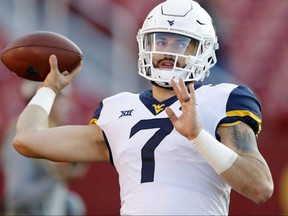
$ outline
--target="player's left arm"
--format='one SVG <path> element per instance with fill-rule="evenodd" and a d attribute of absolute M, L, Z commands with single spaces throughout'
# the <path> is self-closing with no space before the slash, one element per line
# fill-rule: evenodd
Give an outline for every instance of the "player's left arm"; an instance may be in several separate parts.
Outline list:
<path fill-rule="evenodd" d="M 219 136 L 222 143 L 231 149 L 235 151 L 238 155 L 237 159 L 229 169 L 220 174 L 221 176 L 233 189 L 257 203 L 260 204 L 264 202 L 269 199 L 272 195 L 273 191 L 273 183 L 272 176 L 270 172 L 269 168 L 265 160 L 259 151 L 257 145 L 257 140 L 254 131 L 245 122 L 240 122 L 232 126 L 218 126 L 217 132 Z"/>
<path fill-rule="evenodd" d="M 257 142 L 257 138 L 261 130 L 262 119 L 261 114 L 261 105 L 251 90 L 244 86 L 239 86 L 230 93 L 226 106 L 226 117 L 221 120 L 217 129 L 217 133 L 219 137 L 219 141 L 237 153 L 237 159 L 229 169 L 220 174 L 225 180 L 235 190 L 258 203 L 262 203 L 271 197 L 273 190 L 273 180 L 268 165 L 258 149 Z"/>
<path fill-rule="evenodd" d="M 182 79 L 180 79 L 178 86 L 174 80 L 170 80 L 182 108 L 182 114 L 178 117 L 171 108 L 167 107 L 166 112 L 177 131 L 188 139 L 198 151 L 224 180 L 235 190 L 257 203 L 264 203 L 272 196 L 273 190 L 273 180 L 268 166 L 265 160 L 259 151 L 257 145 L 257 137 L 261 130 L 261 107 L 253 93 L 248 88 L 242 87 L 235 88 L 230 94 L 226 108 L 226 116 L 219 123 L 216 131 L 218 136 L 217 140 L 205 130 L 203 128 L 197 113 L 195 91 L 192 83 L 189 86 L 190 95 Z"/>

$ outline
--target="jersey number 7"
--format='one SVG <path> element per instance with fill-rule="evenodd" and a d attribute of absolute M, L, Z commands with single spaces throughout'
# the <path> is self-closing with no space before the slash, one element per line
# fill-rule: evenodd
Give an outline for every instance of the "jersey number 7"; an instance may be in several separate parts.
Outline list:
<path fill-rule="evenodd" d="M 141 172 L 141 183 L 150 182 L 154 181 L 155 163 L 155 158 L 154 154 L 155 150 L 161 142 L 166 136 L 170 134 L 174 127 L 169 118 L 159 118 L 157 119 L 148 119 L 139 121 L 137 124 L 132 127 L 129 139 L 130 138 L 134 135 L 141 130 L 160 128 L 153 135 L 145 144 L 141 150 L 142 167 Z"/>

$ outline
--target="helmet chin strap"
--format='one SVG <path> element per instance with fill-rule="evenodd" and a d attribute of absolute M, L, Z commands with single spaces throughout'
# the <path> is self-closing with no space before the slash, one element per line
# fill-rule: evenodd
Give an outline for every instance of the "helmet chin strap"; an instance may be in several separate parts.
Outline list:
<path fill-rule="evenodd" d="M 165 69 L 151 68 L 151 74 L 152 72 L 151 80 L 153 80 L 158 86 L 165 87 L 163 88 L 171 87 L 170 82 L 171 79 L 175 79 L 177 83 L 178 81 L 181 77 L 184 81 L 188 75 L 188 71 L 181 70 L 176 68 L 167 70 Z"/>
<path fill-rule="evenodd" d="M 162 84 L 160 84 L 164 82 L 159 83 L 161 82 L 151 81 L 152 85 L 155 85 L 161 88 L 163 88 L 173 90 L 173 87 L 169 84 L 166 86 Z"/>
<path fill-rule="evenodd" d="M 173 90 L 173 88 L 170 84 L 166 86 L 160 84 L 163 82 L 159 83 L 161 82 L 151 81 L 151 84 L 154 85 L 158 86 L 158 87 L 167 89 L 172 90 Z M 185 82 L 186 87 L 187 86 L 194 81 L 187 81 L 189 82 Z"/>

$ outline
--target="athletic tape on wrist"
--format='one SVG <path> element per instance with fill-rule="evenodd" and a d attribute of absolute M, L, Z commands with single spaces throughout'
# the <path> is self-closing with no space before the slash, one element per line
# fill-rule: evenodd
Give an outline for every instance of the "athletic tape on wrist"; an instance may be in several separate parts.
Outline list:
<path fill-rule="evenodd" d="M 28 105 L 38 105 L 42 107 L 46 112 L 49 115 L 51 111 L 52 106 L 54 102 L 55 96 L 56 98 L 56 93 L 51 89 L 47 87 L 41 87 L 36 93 L 31 100 Z"/>
<path fill-rule="evenodd" d="M 231 149 L 226 146 L 218 141 L 206 131 L 202 129 L 198 136 L 194 139 L 190 140 L 197 150 L 208 162 L 214 169 L 218 174 L 220 174 L 230 168 L 236 160 L 238 156 L 238 154 Z"/>

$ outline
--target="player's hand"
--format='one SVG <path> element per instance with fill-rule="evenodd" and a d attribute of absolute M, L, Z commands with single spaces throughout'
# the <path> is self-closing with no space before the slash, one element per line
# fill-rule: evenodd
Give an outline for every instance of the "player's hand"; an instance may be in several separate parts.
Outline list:
<path fill-rule="evenodd" d="M 179 87 L 176 83 L 172 78 L 171 83 L 171 84 L 178 99 L 181 105 L 182 109 L 182 113 L 178 118 L 172 109 L 168 107 L 166 108 L 166 112 L 172 123 L 177 131 L 184 136 L 191 140 L 197 137 L 197 136 L 200 132 L 202 128 L 202 126 L 200 120 L 199 120 L 196 108 L 196 100 L 195 96 L 194 85 L 193 83 L 189 84 L 189 86 L 190 96 L 185 85 L 185 84 L 181 78 L 179 81 Z"/>
<path fill-rule="evenodd" d="M 65 86 L 66 86 L 72 81 L 75 76 L 79 73 L 82 66 L 82 62 L 71 72 L 66 71 L 61 73 L 60 72 L 58 68 L 58 63 L 57 58 L 55 55 L 51 55 L 49 59 L 50 68 L 50 72 L 47 76 L 42 85 L 43 86 L 48 87 L 55 91 L 57 95 Z"/>

